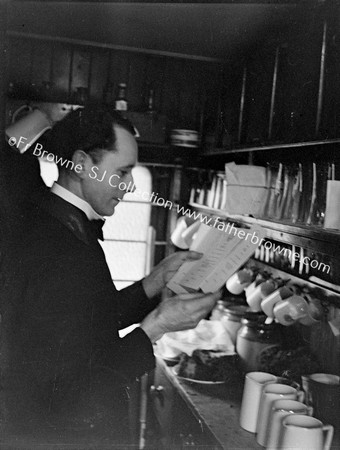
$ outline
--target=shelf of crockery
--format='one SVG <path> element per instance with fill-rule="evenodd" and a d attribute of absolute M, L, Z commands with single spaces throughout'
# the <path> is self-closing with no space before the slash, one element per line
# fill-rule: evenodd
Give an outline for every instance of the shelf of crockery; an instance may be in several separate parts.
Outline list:
<path fill-rule="evenodd" d="M 247 267 L 251 268 L 255 267 L 259 269 L 270 273 L 275 278 L 282 278 L 283 280 L 287 280 L 306 289 L 312 296 L 318 298 L 325 306 L 332 305 L 340 308 L 340 286 L 325 281 L 313 275 L 305 278 L 299 277 L 288 271 L 279 269 L 267 263 L 260 261 L 255 258 L 251 258 L 246 264 Z"/>
<path fill-rule="evenodd" d="M 289 245 L 301 247 L 305 249 L 310 249 L 312 252 L 325 254 L 331 257 L 339 258 L 340 238 L 340 231 L 336 230 L 323 229 L 315 226 L 299 225 L 292 224 L 284 221 L 277 222 L 266 219 L 259 219 L 247 216 L 239 215 L 228 215 L 225 211 L 211 208 L 194 203 L 190 203 L 191 208 L 199 212 L 203 215 L 218 218 L 222 221 L 226 221 L 245 226 L 259 225 L 266 230 L 266 238 L 285 243 Z"/>

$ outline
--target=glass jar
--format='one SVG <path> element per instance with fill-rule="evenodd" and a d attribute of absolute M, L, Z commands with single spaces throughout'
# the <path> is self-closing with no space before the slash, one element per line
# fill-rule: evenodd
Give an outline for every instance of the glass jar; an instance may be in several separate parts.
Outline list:
<path fill-rule="evenodd" d="M 268 324 L 265 323 L 266 316 L 261 313 L 248 313 L 241 320 L 241 326 L 237 333 L 236 346 L 236 351 L 239 356 L 240 369 L 245 373 L 253 371 L 257 371 L 261 369 L 261 359 L 265 350 L 276 347 L 278 351 L 281 346 L 281 334 L 278 326 L 276 323 Z"/>
<path fill-rule="evenodd" d="M 221 320 L 223 316 L 225 307 L 225 302 L 221 300 L 218 300 L 216 304 L 216 305 L 212 311 L 211 315 L 210 320 Z"/>
<path fill-rule="evenodd" d="M 237 332 L 241 328 L 242 324 L 241 325 L 241 320 L 244 316 L 246 312 L 249 308 L 247 306 L 239 305 L 231 305 L 233 306 L 228 306 L 224 308 L 222 316 L 220 320 L 230 336 L 234 345 L 236 344 Z"/>

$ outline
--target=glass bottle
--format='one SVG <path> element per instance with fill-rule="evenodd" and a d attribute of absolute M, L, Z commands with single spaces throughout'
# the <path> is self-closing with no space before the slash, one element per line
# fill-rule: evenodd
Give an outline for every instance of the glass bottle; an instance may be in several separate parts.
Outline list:
<path fill-rule="evenodd" d="M 128 109 L 128 105 L 126 97 L 126 91 L 127 87 L 126 83 L 119 83 L 118 88 L 118 93 L 115 102 L 115 110 L 122 111 L 127 111 Z"/>
<path fill-rule="evenodd" d="M 313 179 L 314 183 L 313 200 L 310 211 L 307 224 L 319 226 L 323 226 L 324 224 L 326 205 L 327 185 L 327 181 L 332 179 L 333 173 L 332 164 L 326 163 L 313 163 Z"/>
<path fill-rule="evenodd" d="M 149 91 L 149 93 L 147 103 L 147 112 L 151 114 L 152 113 L 154 112 L 154 89 L 151 88 Z"/>
<path fill-rule="evenodd" d="M 290 214 L 292 223 L 296 223 L 298 221 L 299 215 L 299 211 L 301 207 L 302 189 L 303 184 L 302 183 L 302 164 L 300 163 L 299 162 L 297 171 L 293 177 L 292 199 L 291 200 L 291 209 Z"/>

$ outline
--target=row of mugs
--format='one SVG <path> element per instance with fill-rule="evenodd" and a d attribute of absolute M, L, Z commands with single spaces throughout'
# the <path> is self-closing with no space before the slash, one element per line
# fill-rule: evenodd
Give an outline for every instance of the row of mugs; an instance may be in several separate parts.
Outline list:
<path fill-rule="evenodd" d="M 227 289 L 233 294 L 238 295 L 245 290 L 247 303 L 253 312 L 260 312 L 261 310 L 267 315 L 269 319 L 275 320 L 285 326 L 289 326 L 298 321 L 304 325 L 310 326 L 316 323 L 321 319 L 323 312 L 321 303 L 310 295 L 305 293 L 297 295 L 297 288 L 293 285 L 282 285 L 282 279 L 280 287 L 277 280 L 270 278 L 261 282 L 257 280 L 252 281 L 252 271 L 248 269 L 243 269 L 229 278 L 226 284 Z"/>
<path fill-rule="evenodd" d="M 263 372 L 252 372 L 247 374 L 243 394 L 240 417 L 240 424 L 243 429 L 253 433 L 257 433 L 257 443 L 269 449 L 291 449 L 328 450 L 331 444 L 334 430 L 331 425 L 325 425 L 319 420 L 311 416 L 313 412 L 313 408 L 302 403 L 304 399 L 304 392 L 300 390 L 300 386 L 296 383 L 287 384 L 288 380 Z M 325 439 L 325 431 L 327 434 Z"/>

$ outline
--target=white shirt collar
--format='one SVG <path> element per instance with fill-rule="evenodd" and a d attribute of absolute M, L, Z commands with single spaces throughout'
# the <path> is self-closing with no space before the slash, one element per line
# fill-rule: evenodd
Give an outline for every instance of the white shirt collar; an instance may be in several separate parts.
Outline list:
<path fill-rule="evenodd" d="M 91 206 L 89 203 L 79 197 L 55 182 L 51 188 L 51 192 L 56 195 L 60 197 L 69 203 L 82 210 L 86 215 L 89 220 L 104 220 L 104 218 L 97 213 Z"/>

